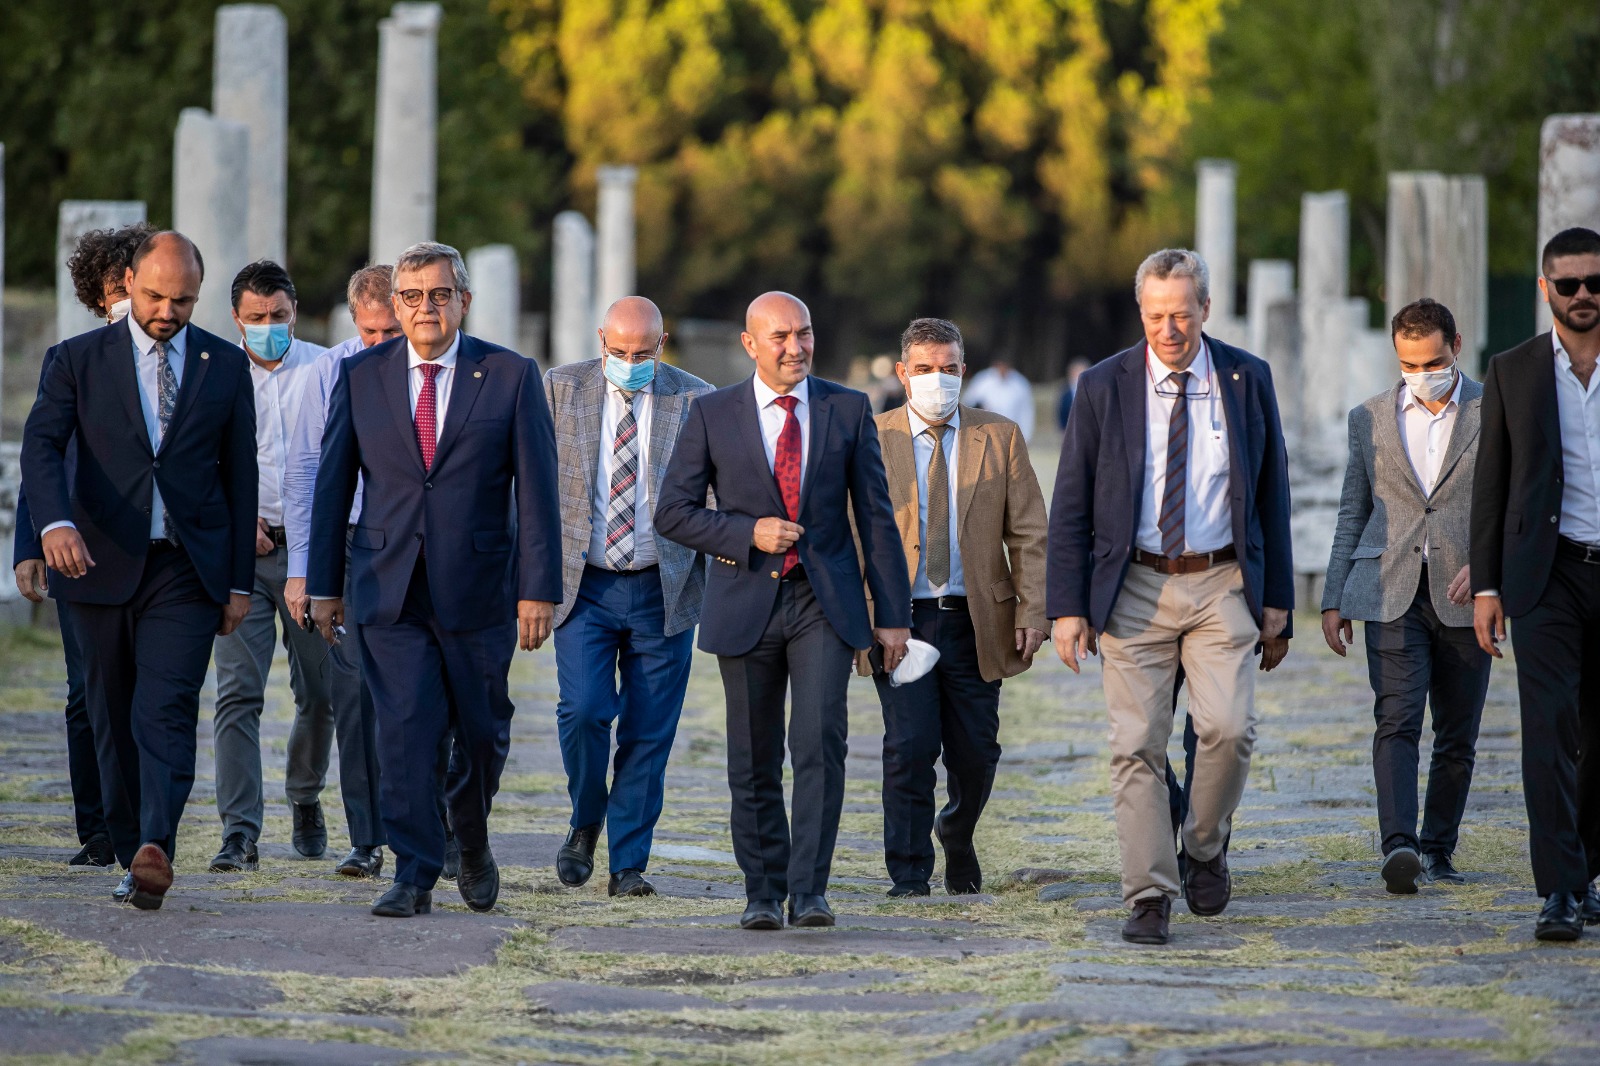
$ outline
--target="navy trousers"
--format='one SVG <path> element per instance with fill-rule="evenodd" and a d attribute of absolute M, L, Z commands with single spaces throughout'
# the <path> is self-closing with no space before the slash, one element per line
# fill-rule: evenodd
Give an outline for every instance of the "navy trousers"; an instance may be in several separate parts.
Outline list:
<path fill-rule="evenodd" d="M 514 708 L 508 692 L 508 673 L 517 638 L 514 620 L 464 632 L 444 629 L 434 612 L 423 559 L 419 557 L 398 621 L 390 625 L 362 625 L 358 630 L 364 674 L 375 705 L 380 804 L 384 830 L 396 860 L 395 879 L 429 890 L 436 884 L 444 862 L 445 832 L 435 806 L 436 757 L 447 730 L 454 732 L 457 760 L 453 761 L 446 792 L 451 825 L 464 850 L 488 846 L 487 821 L 509 749 L 510 723 Z"/>
<path fill-rule="evenodd" d="M 571 825 L 576 828 L 606 823 L 611 872 L 646 869 L 655 825 L 662 810 L 666 767 L 677 728 L 689 676 L 693 636 L 692 627 L 670 637 L 664 635 L 665 611 L 658 567 L 623 573 L 586 566 L 571 612 L 554 636 L 559 685 L 558 730 L 572 808 Z M 611 760 L 612 722 L 616 723 L 616 751 Z M 612 770 L 611 786 L 607 787 L 608 761 Z"/>
<path fill-rule="evenodd" d="M 80 643 L 72 624 L 72 605 L 62 600 L 57 606 L 67 677 L 67 701 L 65 707 L 69 777 L 73 796 L 75 823 L 80 844 L 86 844 L 92 837 L 110 835 L 101 800 L 101 785 L 93 728 L 88 708 L 84 664 Z"/>

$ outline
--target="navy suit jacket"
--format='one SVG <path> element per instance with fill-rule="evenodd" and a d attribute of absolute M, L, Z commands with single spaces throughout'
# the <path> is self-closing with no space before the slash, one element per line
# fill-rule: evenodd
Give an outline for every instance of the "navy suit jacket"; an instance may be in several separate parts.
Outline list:
<path fill-rule="evenodd" d="M 253 588 L 258 495 L 254 394 L 244 350 L 190 324 L 187 329 L 185 362 L 173 419 L 158 450 L 152 450 L 139 396 L 135 352 L 127 320 L 63 341 L 46 352 L 39 393 L 24 430 L 22 464 L 31 542 L 25 546 L 20 521 L 16 554 L 37 544 L 37 531 L 62 520 L 75 523 L 96 565 L 80 580 L 50 574 L 50 595 L 65 601 L 107 605 L 124 603 L 136 592 L 149 548 L 153 489 L 158 485 L 168 516 L 209 597 L 225 604 L 231 589 Z"/>
<path fill-rule="evenodd" d="M 699 397 L 691 407 L 661 487 L 654 518 L 659 534 L 710 556 L 698 647 L 715 655 L 738 656 L 749 652 L 764 633 L 777 595 L 783 555 L 760 552 L 751 542 L 757 519 L 788 514 L 766 456 L 752 379 Z M 861 570 L 851 526 L 852 510 L 880 629 L 910 626 L 910 589 L 906 562 L 891 505 L 870 401 L 865 394 L 812 376 L 809 381 L 810 432 L 798 522 L 805 530 L 797 546 L 802 565 L 827 620 L 847 645 L 863 650 L 873 643 Z M 706 507 L 707 488 L 715 491 L 716 510 Z"/>
<path fill-rule="evenodd" d="M 1132 560 L 1142 503 L 1147 434 L 1146 345 L 1143 341 L 1088 370 L 1080 378 L 1063 442 L 1051 509 L 1047 577 L 1047 614 L 1051 617 L 1087 617 L 1095 631 L 1104 631 Z M 1233 539 L 1243 574 L 1245 597 L 1259 626 L 1265 607 L 1293 610 L 1294 598 L 1286 450 L 1269 365 L 1242 350 L 1207 337 L 1228 426 Z"/>
<path fill-rule="evenodd" d="M 431 469 L 424 469 L 410 404 L 408 346 L 403 336 L 346 359 L 332 394 L 314 495 L 307 588 L 312 597 L 340 597 L 344 588 L 348 519 L 360 474 L 364 479 L 360 524 L 349 533 L 351 578 L 359 625 L 388 625 L 398 621 L 420 552 L 426 544 L 428 584 L 436 615 L 444 629 L 467 632 L 515 620 L 517 600 L 562 601 L 561 532 L 553 426 L 537 364 L 517 353 L 461 333 L 449 402 Z"/>

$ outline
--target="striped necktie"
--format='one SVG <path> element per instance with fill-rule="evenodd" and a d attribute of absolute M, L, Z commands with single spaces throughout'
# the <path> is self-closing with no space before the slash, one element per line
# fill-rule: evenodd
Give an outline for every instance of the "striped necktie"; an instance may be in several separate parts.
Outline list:
<path fill-rule="evenodd" d="M 1172 373 L 1167 380 L 1177 389 L 1169 422 L 1164 493 L 1159 514 L 1162 553 L 1169 558 L 1176 558 L 1184 553 L 1185 541 L 1186 478 L 1188 457 L 1189 425 L 1187 386 L 1189 371 Z"/>
<path fill-rule="evenodd" d="M 168 358 L 168 348 L 166 342 L 157 340 L 153 348 L 157 358 L 158 402 L 158 429 L 160 444 L 164 444 L 165 438 L 174 415 L 179 384 L 174 370 Z M 163 533 L 167 539 L 176 543 L 177 537 L 163 500 L 162 517 Z"/>
<path fill-rule="evenodd" d="M 943 442 L 948 426 L 931 426 L 924 430 L 932 439 L 932 450 L 928 467 L 927 487 L 926 528 L 925 532 L 926 550 L 925 564 L 927 581 L 933 588 L 941 588 L 949 583 L 951 563 L 949 527 L 949 477 Z"/>
<path fill-rule="evenodd" d="M 618 423 L 614 443 L 607 516 L 605 553 L 608 567 L 619 572 L 630 569 L 634 555 L 635 513 L 638 483 L 639 445 L 634 405 L 636 394 L 623 392 L 621 396 L 625 407 L 623 415 Z"/>

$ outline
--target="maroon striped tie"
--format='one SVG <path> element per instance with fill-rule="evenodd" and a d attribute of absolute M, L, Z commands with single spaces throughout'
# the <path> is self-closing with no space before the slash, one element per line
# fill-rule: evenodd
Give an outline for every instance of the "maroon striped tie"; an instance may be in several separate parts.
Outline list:
<path fill-rule="evenodd" d="M 786 417 L 775 447 L 774 472 L 790 522 L 798 522 L 801 484 L 801 465 L 802 437 L 799 422 L 794 412 L 799 398 L 792 396 L 779 396 L 774 401 L 785 409 Z M 798 562 L 798 549 L 793 547 L 786 552 L 782 566 L 782 573 L 787 574 Z"/>

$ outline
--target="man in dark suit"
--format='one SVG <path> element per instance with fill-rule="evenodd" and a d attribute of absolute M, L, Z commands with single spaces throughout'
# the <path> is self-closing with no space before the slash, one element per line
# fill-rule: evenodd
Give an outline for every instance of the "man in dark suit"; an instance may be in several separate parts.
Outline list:
<path fill-rule="evenodd" d="M 103 800 L 117 860 L 129 870 L 117 894 L 144 909 L 158 909 L 171 884 L 177 827 L 193 783 L 199 696 L 216 634 L 232 633 L 247 612 L 253 575 L 257 489 L 254 402 L 244 351 L 188 324 L 204 273 L 199 252 L 183 235 L 164 231 L 143 241 L 126 276 L 132 307 L 127 321 L 62 342 L 47 357 L 49 366 L 24 432 L 23 474 L 55 598 L 72 603 L 73 627 L 89 654 L 86 684 L 101 770 Z M 67 450 L 76 438 L 76 465 L 68 466 Z"/>
<path fill-rule="evenodd" d="M 654 516 L 660 534 L 710 556 L 699 647 L 718 656 L 726 695 L 732 832 L 749 902 L 740 923 L 746 929 L 781 929 L 785 895 L 794 926 L 832 926 L 835 919 L 825 897 L 843 798 L 847 723 L 845 692 L 854 650 L 881 644 L 886 670 L 898 666 L 909 638 L 910 591 L 905 560 L 892 510 L 870 403 L 864 394 L 810 376 L 814 339 L 809 310 L 793 296 L 773 291 L 749 305 L 742 341 L 757 368 L 750 379 L 696 400 L 673 455 Z M 784 690 L 792 685 L 790 743 L 794 773 L 793 845 L 783 797 Z M 850 520 L 852 513 L 876 610 L 871 626 Z M 707 488 L 716 493 L 716 510 L 707 507 Z"/>
<path fill-rule="evenodd" d="M 1286 452 L 1269 368 L 1263 361 L 1201 333 L 1209 308 L 1207 266 L 1192 250 L 1167 249 L 1147 257 L 1134 280 L 1146 340 L 1083 373 L 1065 437 L 1050 515 L 1047 603 L 1057 653 L 1074 671 L 1098 646 L 1104 653 L 1104 682 L 1111 724 L 1112 778 L 1125 901 L 1133 911 L 1121 935 L 1134 943 L 1166 943 L 1172 902 L 1180 890 L 1177 847 L 1172 832 L 1166 751 L 1173 720 L 1174 680 L 1181 662 L 1190 692 L 1189 711 L 1198 739 L 1181 842 L 1187 858 L 1180 888 L 1193 914 L 1220 914 L 1232 897 L 1226 846 L 1248 771 L 1255 730 L 1253 654 L 1261 649 L 1263 670 L 1274 668 L 1286 652 L 1293 593 Z"/>
<path fill-rule="evenodd" d="M 488 911 L 498 897 L 499 874 L 488 840 L 488 816 L 507 754 L 512 707 L 507 680 L 514 645 L 535 650 L 550 634 L 554 605 L 562 599 L 561 538 L 553 428 L 538 369 L 530 359 L 460 332 L 472 296 L 465 266 L 456 249 L 429 242 L 407 248 L 394 266 L 394 306 L 405 335 L 346 359 L 332 394 L 315 489 L 307 582 L 314 622 L 332 644 L 342 626 L 347 530 L 359 475 L 364 481 L 360 521 L 348 535 L 362 664 L 375 704 L 382 818 L 396 861 L 396 881 L 371 909 L 375 915 L 405 917 L 431 911 L 431 893 L 444 865 L 445 835 L 433 802 L 436 753 L 448 729 L 455 737 L 447 792 L 451 825 L 461 845 L 458 890 L 473 910 Z"/>
<path fill-rule="evenodd" d="M 1541 940 L 1570 941 L 1581 937 L 1584 925 L 1600 923 L 1600 897 L 1591 884 L 1600 872 L 1600 372 L 1600 233 L 1576 227 L 1556 234 L 1543 249 L 1540 287 L 1554 318 L 1554 329 L 1490 359 L 1484 383 L 1477 465 L 1472 498 L 1470 570 L 1477 641 L 1484 651 L 1498 659 L 1507 616 L 1512 619 L 1522 728 L 1523 774 L 1536 890 L 1545 899 L 1534 933 Z"/>

